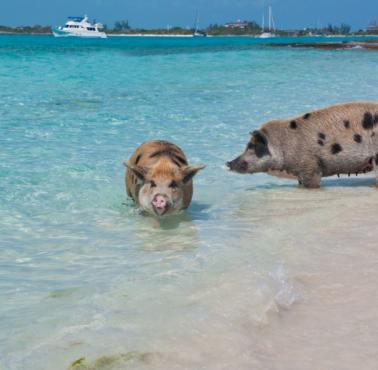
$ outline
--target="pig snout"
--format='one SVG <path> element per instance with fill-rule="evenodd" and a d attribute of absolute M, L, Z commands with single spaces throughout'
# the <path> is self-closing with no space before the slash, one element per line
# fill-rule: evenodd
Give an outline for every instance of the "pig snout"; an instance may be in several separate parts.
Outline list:
<path fill-rule="evenodd" d="M 152 204 L 153 207 L 156 214 L 157 213 L 159 215 L 163 215 L 169 208 L 170 204 L 166 196 L 165 196 L 161 194 L 157 194 L 153 199 Z"/>
<path fill-rule="evenodd" d="M 227 167 L 232 171 L 241 172 L 246 172 L 248 167 L 248 165 L 246 161 L 241 159 L 242 158 L 238 157 L 233 160 L 226 163 Z"/>

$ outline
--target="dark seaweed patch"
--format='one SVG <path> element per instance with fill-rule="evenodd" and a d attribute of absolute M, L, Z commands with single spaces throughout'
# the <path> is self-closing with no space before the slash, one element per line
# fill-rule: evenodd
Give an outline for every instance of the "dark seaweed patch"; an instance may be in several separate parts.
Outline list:
<path fill-rule="evenodd" d="M 336 143 L 332 145 L 331 148 L 331 153 L 333 154 L 337 154 L 342 151 L 342 148 L 340 144 Z"/>
<path fill-rule="evenodd" d="M 374 120 L 372 114 L 369 112 L 365 112 L 362 121 L 362 125 L 364 129 L 372 129 L 374 125 Z"/>
<path fill-rule="evenodd" d="M 353 136 L 353 140 L 357 143 L 361 143 L 362 141 L 362 136 L 358 134 L 356 134 Z"/>

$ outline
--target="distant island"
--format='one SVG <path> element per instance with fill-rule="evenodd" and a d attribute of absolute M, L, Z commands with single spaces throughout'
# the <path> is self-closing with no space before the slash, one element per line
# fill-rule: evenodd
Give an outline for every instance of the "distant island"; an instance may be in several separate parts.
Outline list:
<path fill-rule="evenodd" d="M 319 28 L 308 27 L 303 29 L 283 30 L 277 29 L 274 31 L 277 36 L 306 36 L 321 35 L 325 36 L 340 35 L 378 35 L 378 26 L 376 22 L 371 22 L 368 27 L 351 33 L 351 27 L 347 24 L 342 24 L 338 26 L 329 24 L 325 27 Z M 136 28 L 131 27 L 128 21 L 116 21 L 113 27 L 104 26 L 104 31 L 109 35 L 191 35 L 195 32 L 194 28 L 189 29 L 177 26 L 173 27 L 161 28 L 154 29 Z M 229 22 L 223 25 L 213 24 L 206 28 L 200 30 L 210 36 L 255 36 L 261 34 L 263 31 L 262 27 L 255 21 L 239 21 Z M 11 34 L 51 34 L 51 26 L 44 26 L 40 25 L 11 27 L 9 26 L 0 25 L 0 33 Z"/>

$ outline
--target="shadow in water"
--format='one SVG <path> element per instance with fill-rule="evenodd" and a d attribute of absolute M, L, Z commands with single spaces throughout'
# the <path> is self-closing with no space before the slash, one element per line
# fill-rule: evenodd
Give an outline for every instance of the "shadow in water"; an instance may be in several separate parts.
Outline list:
<path fill-rule="evenodd" d="M 375 185 L 376 181 L 374 177 L 354 177 L 350 176 L 352 177 L 331 178 L 323 180 L 322 181 L 322 186 L 335 187 L 354 187 L 367 186 L 371 186 Z"/>
<path fill-rule="evenodd" d="M 190 216 L 192 220 L 207 220 L 211 218 L 209 213 L 207 211 L 212 207 L 210 206 L 212 205 L 193 201 L 190 206 L 186 211 Z"/>
<path fill-rule="evenodd" d="M 128 200 L 121 203 L 122 207 L 121 214 L 124 219 L 129 218 L 127 229 L 128 239 L 132 245 L 137 245 L 139 249 L 147 251 L 161 251 L 174 250 L 178 251 L 188 249 L 192 249 L 198 247 L 201 241 L 198 237 L 198 229 L 195 221 L 200 220 L 206 220 L 210 218 L 208 211 L 210 205 L 197 202 L 192 202 L 188 210 L 184 210 L 176 214 L 165 216 L 160 218 L 144 213 L 136 208 L 132 202 Z"/>
<path fill-rule="evenodd" d="M 368 187 L 375 186 L 376 182 L 375 177 L 352 177 L 352 174 L 351 177 L 345 176 L 347 177 L 334 178 L 336 177 L 328 178 L 322 178 L 321 185 L 320 189 L 332 188 L 341 187 Z M 262 190 L 267 190 L 287 188 L 298 189 L 307 189 L 302 186 L 299 186 L 297 180 L 289 180 L 286 182 L 269 182 L 262 184 L 258 184 L 252 187 L 249 187 L 245 190 L 249 191 Z"/>
<path fill-rule="evenodd" d="M 185 223 L 194 221 L 199 220 L 207 220 L 211 218 L 207 210 L 210 209 L 210 205 L 194 201 L 190 205 L 188 209 L 179 212 L 179 213 L 162 217 L 158 217 L 152 216 L 135 207 L 133 201 L 128 198 L 126 200 L 121 202 L 118 208 L 124 216 L 133 217 L 140 217 L 149 222 L 152 226 L 167 230 L 174 229 L 178 228 L 181 223 Z"/>
<path fill-rule="evenodd" d="M 163 217 L 159 218 L 148 215 L 145 216 L 154 220 L 159 227 L 163 230 L 170 230 L 178 228 L 183 223 L 190 223 L 197 220 L 207 220 L 210 218 L 209 214 L 205 211 L 210 208 L 210 205 L 196 202 L 192 202 L 188 209 L 182 211 L 176 214 L 170 215 Z"/>

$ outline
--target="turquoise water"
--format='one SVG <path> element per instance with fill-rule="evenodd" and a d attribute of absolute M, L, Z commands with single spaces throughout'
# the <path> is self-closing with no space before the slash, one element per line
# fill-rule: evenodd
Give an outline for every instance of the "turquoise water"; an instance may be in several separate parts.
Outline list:
<path fill-rule="evenodd" d="M 306 286 L 296 286 L 297 267 L 316 262 L 325 247 L 339 254 L 339 240 L 349 253 L 355 253 L 356 241 L 344 230 L 341 236 L 331 226 L 338 230 L 356 216 L 355 204 L 369 215 L 377 213 L 378 196 L 372 179 L 328 179 L 321 191 L 310 192 L 297 188 L 296 183 L 263 175 L 243 176 L 227 172 L 224 163 L 240 153 L 248 139 L 248 133 L 266 120 L 297 114 L 335 103 L 354 100 L 378 100 L 378 53 L 364 50 L 336 51 L 263 47 L 250 38 L 179 39 L 137 38 L 111 38 L 104 40 L 55 39 L 48 36 L 0 36 L 0 298 L 0 369 L 66 369 L 72 361 L 84 356 L 89 363 L 99 357 L 135 351 L 152 353 L 151 368 L 242 368 L 246 362 L 264 366 L 265 359 L 254 344 L 257 333 L 254 326 L 269 322 L 270 311 L 289 310 L 306 303 Z M 207 168 L 196 176 L 193 202 L 185 213 L 160 223 L 140 215 L 125 194 L 122 162 L 146 139 L 163 139 L 175 142 L 184 150 L 191 164 L 207 163 Z M 143 368 L 150 365 L 133 358 L 132 367 Z M 377 235 L 367 233 L 366 246 Z"/>

